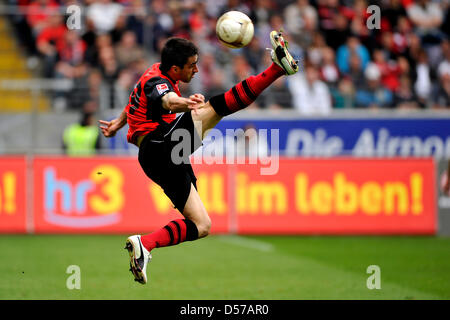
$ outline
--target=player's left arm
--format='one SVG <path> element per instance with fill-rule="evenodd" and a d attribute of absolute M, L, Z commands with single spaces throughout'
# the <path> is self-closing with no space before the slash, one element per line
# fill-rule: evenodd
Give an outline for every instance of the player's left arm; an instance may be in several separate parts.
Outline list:
<path fill-rule="evenodd" d="M 164 109 L 169 110 L 175 113 L 182 112 L 194 111 L 194 112 L 198 109 L 202 108 L 205 104 L 205 100 L 204 96 L 200 94 L 196 94 L 189 96 L 189 98 L 180 97 L 173 92 L 169 92 L 169 93 L 163 96 L 161 100 L 162 100 L 162 105 Z"/>
<path fill-rule="evenodd" d="M 113 137 L 127 122 L 127 113 L 125 108 L 120 115 L 116 118 L 110 121 L 100 120 L 99 121 L 100 125 L 99 126 L 102 132 L 105 137 Z"/>

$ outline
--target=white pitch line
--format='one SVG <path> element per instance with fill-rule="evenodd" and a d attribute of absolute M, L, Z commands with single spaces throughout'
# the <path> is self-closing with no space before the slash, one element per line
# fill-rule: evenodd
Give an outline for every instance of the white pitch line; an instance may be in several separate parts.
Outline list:
<path fill-rule="evenodd" d="M 274 246 L 272 244 L 257 240 L 247 238 L 236 235 L 228 235 L 226 236 L 216 236 L 216 240 L 217 239 L 222 242 L 233 244 L 238 246 L 265 252 L 270 252 L 275 250 Z"/>

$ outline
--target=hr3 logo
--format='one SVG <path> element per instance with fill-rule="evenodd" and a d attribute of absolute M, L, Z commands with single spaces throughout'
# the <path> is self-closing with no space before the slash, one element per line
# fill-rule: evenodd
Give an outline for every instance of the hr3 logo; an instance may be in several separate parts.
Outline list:
<path fill-rule="evenodd" d="M 123 173 L 113 165 L 99 165 L 92 169 L 87 179 L 72 181 L 59 177 L 55 168 L 51 166 L 46 167 L 43 172 L 44 178 L 44 200 L 45 218 L 49 223 L 62 226 L 84 228 L 105 226 L 117 223 L 120 219 L 120 212 L 123 208 L 124 204 L 124 194 L 122 189 L 124 181 Z"/>

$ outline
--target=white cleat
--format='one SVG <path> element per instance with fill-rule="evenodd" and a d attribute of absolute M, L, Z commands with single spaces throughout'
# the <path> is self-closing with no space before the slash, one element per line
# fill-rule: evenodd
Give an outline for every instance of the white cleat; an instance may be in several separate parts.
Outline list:
<path fill-rule="evenodd" d="M 285 71 L 286 75 L 290 75 L 294 74 L 299 70 L 298 63 L 291 55 L 288 50 L 288 43 L 283 39 L 282 32 L 272 31 L 270 34 L 270 40 L 273 48 L 271 51 L 271 57 L 273 62 L 279 66 Z"/>
<path fill-rule="evenodd" d="M 134 235 L 127 238 L 125 248 L 128 252 L 130 257 L 130 269 L 136 281 L 142 284 L 147 284 L 147 277 L 146 272 L 147 264 L 151 261 L 152 257 L 150 253 L 142 244 L 140 235 Z"/>

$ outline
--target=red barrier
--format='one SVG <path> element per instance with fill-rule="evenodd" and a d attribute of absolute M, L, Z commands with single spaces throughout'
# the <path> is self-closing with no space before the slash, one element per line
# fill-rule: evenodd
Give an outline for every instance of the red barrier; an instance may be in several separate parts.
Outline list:
<path fill-rule="evenodd" d="M 212 233 L 238 232 L 245 234 L 434 234 L 436 230 L 436 210 L 434 164 L 431 159 L 382 159 L 378 160 L 354 159 L 280 159 L 278 172 L 274 175 L 260 175 L 260 165 L 195 165 L 199 193 L 213 222 Z M 35 157 L 33 164 L 34 197 L 33 210 L 33 228 L 36 233 L 135 233 L 150 232 L 163 226 L 170 220 L 182 217 L 159 187 L 145 176 L 135 158 L 91 158 Z M 1 182 L 6 172 L 13 172 L 18 182 L 15 197 L 15 213 L 0 211 L 0 232 L 25 232 L 25 160 L 3 160 L 0 172 L 0 190 L 4 191 Z M 11 210 L 11 202 L 1 202 L 4 210 Z"/>
<path fill-rule="evenodd" d="M 26 226 L 26 208 L 27 204 L 26 193 L 26 162 L 24 157 L 4 157 L 0 159 L 0 233 L 25 233 L 27 229 Z"/>
<path fill-rule="evenodd" d="M 147 232 L 160 228 L 173 219 L 182 217 L 165 195 L 160 187 L 152 182 L 145 176 L 136 159 L 132 158 L 88 158 L 84 159 L 64 158 L 48 158 L 40 157 L 35 159 L 34 165 L 35 197 L 34 207 L 35 213 L 35 232 L 68 233 L 124 233 Z M 214 232 L 226 232 L 228 229 L 222 211 L 216 219 L 214 228 Z"/>
<path fill-rule="evenodd" d="M 434 165 L 432 160 L 409 159 L 405 160 L 376 160 L 335 159 L 331 160 L 281 160 L 278 175 L 272 176 L 260 176 L 256 166 L 237 167 L 236 188 L 237 225 L 239 233 L 282 233 L 319 234 L 434 234 L 436 230 L 436 215 Z"/>

